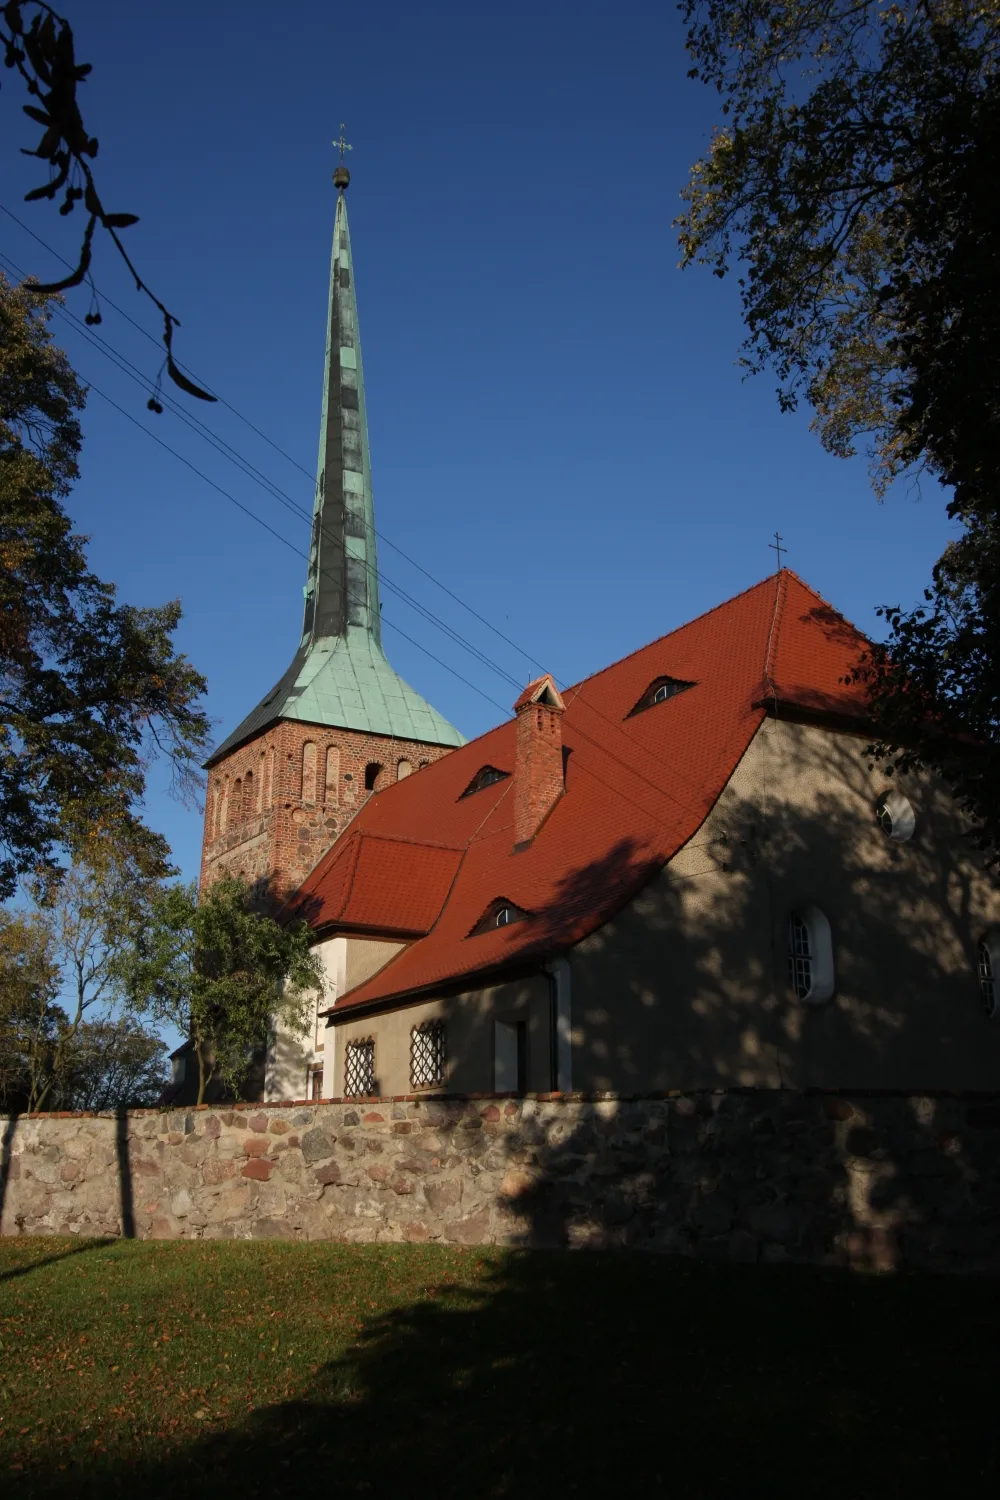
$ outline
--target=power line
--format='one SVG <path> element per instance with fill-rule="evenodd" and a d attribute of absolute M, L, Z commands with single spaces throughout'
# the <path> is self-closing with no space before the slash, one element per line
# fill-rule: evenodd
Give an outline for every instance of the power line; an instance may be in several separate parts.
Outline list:
<path fill-rule="evenodd" d="M 292 513 L 311 524 L 312 515 L 229 444 L 210 429 L 199 419 L 189 414 L 161 390 L 157 396 L 182 421 Z M 484 653 L 464 640 L 458 633 L 383 573 L 380 578 L 400 598 L 436 627 L 492 671 L 516 688 L 522 684 Z M 308 556 L 218 485 L 98 388 L 93 386 L 96 393 L 250 517 L 308 562 Z M 147 390 L 154 391 L 154 383 L 116 349 L 64 307 L 56 306 L 54 310 L 76 327 L 78 333 L 114 363 L 119 370 Z M 408 554 L 366 521 L 366 528 L 396 551 L 496 635 L 534 665 L 541 668 L 541 664 L 413 559 Z M 656 782 L 576 725 L 575 732 L 657 793 L 682 806 L 682 801 L 660 783 Z M 506 715 L 509 711 L 383 615 L 392 629 Z M 311 480 L 313 476 L 227 401 L 219 396 L 220 403 Z M 619 723 L 585 698 L 582 703 L 594 714 L 619 733 L 631 748 L 647 754 Z M 2 211 L 59 260 L 63 258 L 1 203 Z M 159 348 L 158 341 L 106 296 L 102 299 Z M 320 534 L 343 552 L 345 543 L 322 527 Z M 672 773 L 700 794 L 701 788 L 675 767 Z M 11 268 L 23 278 L 26 273 L 8 256 L 4 256 Z M 378 580 L 378 571 L 366 560 L 367 571 Z M 601 782 L 630 802 L 620 789 Z M 200 376 L 193 377 L 210 389 Z M 321 567 L 324 576 L 333 577 Z"/>
<path fill-rule="evenodd" d="M 88 387 L 153 440 L 190 469 L 200 478 L 289 549 L 308 561 L 307 555 L 199 469 L 184 456 L 154 433 L 93 383 L 88 381 Z M 510 712 L 495 700 L 390 620 L 383 618 L 396 633 L 505 714 Z"/>
<path fill-rule="evenodd" d="M 450 598 L 531 664 L 544 671 L 542 664 L 464 600 L 396 543 L 372 525 L 371 530 L 378 539 L 394 550 Z M 285 451 L 264 432 L 198 375 L 185 365 L 180 365 L 181 369 L 216 398 L 217 402 L 226 409 L 314 484 L 316 476 Z M 104 293 L 99 291 L 91 278 L 91 285 L 96 295 L 160 350 L 161 342 Z M 0 210 L 58 260 L 69 268 L 70 263 L 6 207 L 0 202 Z M 170 407 L 180 414 L 172 402 Z"/>
<path fill-rule="evenodd" d="M 64 307 L 56 305 L 53 310 L 76 329 L 79 335 L 111 361 L 122 373 L 166 404 L 173 414 L 298 518 L 310 524 L 313 518 L 308 511 L 259 471 L 239 452 L 197 418 L 188 413 L 163 391 L 157 392 L 153 383 L 119 351 L 85 325 Z M 387 588 L 468 653 L 517 689 L 521 687 L 520 681 L 435 615 L 387 575 L 366 559 L 366 569 L 373 580 L 383 582 Z M 320 535 L 342 553 L 346 552 L 345 543 L 326 527 L 320 527 Z M 23 278 L 24 270 L 6 254 L 0 254 L 0 260 Z"/>

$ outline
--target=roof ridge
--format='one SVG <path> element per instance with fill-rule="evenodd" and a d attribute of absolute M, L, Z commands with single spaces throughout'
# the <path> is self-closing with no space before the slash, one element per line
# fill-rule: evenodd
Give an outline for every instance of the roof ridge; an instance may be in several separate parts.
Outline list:
<path fill-rule="evenodd" d="M 839 617 L 858 631 L 858 627 L 851 620 L 832 604 L 794 570 L 785 566 L 782 571 L 792 577 L 803 589 L 827 608 L 831 610 Z M 859 629 L 858 634 L 862 634 Z"/>
<path fill-rule="evenodd" d="M 762 579 L 709 609 L 654 638 L 618 659 L 580 679 L 567 687 L 566 692 L 574 692 L 574 699 L 587 683 L 630 660 L 645 651 L 667 640 L 672 636 L 700 622 L 764 586 L 775 575 L 769 574 Z"/>

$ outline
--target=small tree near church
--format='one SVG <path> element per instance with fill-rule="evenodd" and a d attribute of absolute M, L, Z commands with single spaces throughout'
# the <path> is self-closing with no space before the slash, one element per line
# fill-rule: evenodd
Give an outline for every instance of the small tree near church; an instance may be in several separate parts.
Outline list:
<path fill-rule="evenodd" d="M 212 1083 L 221 1083 L 227 1093 L 238 1097 L 256 1060 L 266 1048 L 276 1026 L 305 1033 L 317 992 L 324 994 L 325 984 L 321 962 L 310 948 L 308 924 L 300 920 L 283 924 L 260 911 L 252 887 L 241 878 L 219 878 L 199 899 L 196 886 L 174 885 L 164 889 L 154 904 L 152 922 L 137 939 L 125 980 L 133 1005 L 187 1034 L 198 1071 L 197 1103 L 202 1103 Z"/>

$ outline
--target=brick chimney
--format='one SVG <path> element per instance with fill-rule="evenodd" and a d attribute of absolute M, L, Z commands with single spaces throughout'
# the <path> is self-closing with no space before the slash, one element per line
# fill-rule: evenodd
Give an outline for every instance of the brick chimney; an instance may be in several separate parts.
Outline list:
<path fill-rule="evenodd" d="M 515 848 L 530 843 L 564 790 L 564 772 L 561 719 L 565 706 L 551 676 L 547 674 L 526 686 L 514 706 L 516 717 L 516 744 L 514 789 Z"/>

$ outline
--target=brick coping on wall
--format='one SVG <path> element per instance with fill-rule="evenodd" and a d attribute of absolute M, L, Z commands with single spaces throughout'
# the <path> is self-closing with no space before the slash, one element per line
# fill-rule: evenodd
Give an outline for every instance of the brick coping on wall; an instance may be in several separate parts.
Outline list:
<path fill-rule="evenodd" d="M 879 1099 L 884 1098 L 919 1098 L 977 1102 L 1000 1102 L 1000 1090 L 981 1090 L 901 1088 L 763 1088 L 752 1086 L 736 1086 L 728 1088 L 694 1088 L 638 1092 L 599 1091 L 547 1092 L 422 1092 L 388 1096 L 332 1096 L 319 1099 L 312 1098 L 204 1103 L 191 1105 L 171 1104 L 127 1109 L 129 1118 L 208 1111 L 268 1111 L 328 1105 L 372 1106 L 398 1104 L 483 1102 L 497 1100 L 532 1100 L 538 1102 L 592 1103 L 611 1101 L 630 1102 L 669 1100 L 682 1097 L 757 1096 L 784 1096 Z M 101 1111 L 14 1111 L 0 1114 L 0 1119 L 86 1119 L 117 1118 L 118 1110 Z"/>

